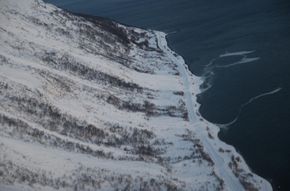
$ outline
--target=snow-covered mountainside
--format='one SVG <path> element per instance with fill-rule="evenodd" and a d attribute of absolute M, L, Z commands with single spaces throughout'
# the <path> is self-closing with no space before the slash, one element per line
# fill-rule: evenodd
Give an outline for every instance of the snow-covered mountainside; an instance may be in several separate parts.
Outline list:
<path fill-rule="evenodd" d="M 139 29 L 125 26 L 103 19 L 86 18 L 74 15 L 38 0 L 0 0 L 0 190 L 127 190 L 271 190 L 270 184 L 250 171 L 243 159 L 234 149 L 218 140 L 217 136 L 218 128 L 201 117 L 198 112 L 199 105 L 196 101 L 196 96 L 200 91 L 201 79 L 191 74 L 184 63 L 183 59 L 167 47 L 164 33 Z"/>

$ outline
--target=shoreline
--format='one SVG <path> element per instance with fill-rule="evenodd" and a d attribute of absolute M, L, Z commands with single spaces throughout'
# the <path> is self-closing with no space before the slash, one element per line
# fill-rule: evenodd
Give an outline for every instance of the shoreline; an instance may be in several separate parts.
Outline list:
<path fill-rule="evenodd" d="M 256 174 L 250 169 L 242 155 L 236 151 L 236 148 L 224 142 L 217 136 L 221 129 L 215 124 L 208 121 L 200 114 L 199 109 L 201 105 L 197 100 L 197 96 L 206 91 L 200 87 L 204 82 L 204 76 L 199 76 L 201 77 L 195 75 L 189 70 L 188 66 L 185 62 L 185 59 L 176 52 L 170 48 L 170 46 L 166 37 L 172 33 L 167 33 L 160 31 L 153 30 L 148 28 L 144 28 L 123 23 L 116 20 L 105 17 L 101 17 L 87 14 L 71 12 L 64 9 L 60 9 L 70 13 L 76 16 L 84 18 L 87 20 L 96 20 L 100 19 L 106 22 L 112 22 L 123 27 L 146 31 L 150 33 L 154 33 L 156 35 L 157 41 L 161 42 L 163 44 L 163 48 L 159 48 L 170 55 L 172 59 L 176 60 L 180 67 L 184 69 L 185 73 L 189 79 L 189 80 L 192 85 L 190 89 L 192 96 L 193 102 L 194 107 L 193 114 L 198 122 L 197 121 L 194 125 L 197 123 L 202 126 L 203 125 L 207 126 L 211 130 L 210 134 L 214 137 L 214 144 L 218 144 L 217 145 L 225 150 L 229 150 L 236 156 L 240 158 L 241 162 L 242 169 L 254 175 L 255 179 L 259 179 L 259 183 L 261 183 L 261 187 L 259 190 L 271 191 L 273 188 L 269 181 L 260 176 Z M 199 133 L 206 135 L 209 133 L 202 127 L 197 130 L 204 129 Z M 227 157 L 227 162 L 231 161 Z M 204 138 L 210 139 L 209 138 L 204 136 Z M 211 142 L 206 144 L 212 144 Z M 219 150 L 215 150 L 216 153 Z"/>
<path fill-rule="evenodd" d="M 60 179 L 66 182 L 63 187 L 70 187 L 74 185 L 86 185 L 86 179 L 77 179 L 82 175 L 92 177 L 91 181 L 102 180 L 105 185 L 110 185 L 119 178 L 123 180 L 131 180 L 126 187 L 137 188 L 144 184 L 144 188 L 152 177 L 165 188 L 184 188 L 185 191 L 198 189 L 196 182 L 200 183 L 200 189 L 206 187 L 215 190 L 272 190 L 271 185 L 263 179 L 251 173 L 242 156 L 239 155 L 233 147 L 220 141 L 217 136 L 219 129 L 204 119 L 198 112 L 200 105 L 197 101 L 197 96 L 201 91 L 202 78 L 193 75 L 189 70 L 183 58 L 167 47 L 166 33 L 126 26 L 113 22 L 96 24 L 85 19 L 79 19 L 46 5 L 42 6 L 38 1 L 30 0 L 25 14 L 33 18 L 41 14 L 39 21 L 28 19 L 23 22 L 21 15 L 23 7 L 16 8 L 15 14 L 11 15 L 16 21 L 10 30 L 17 36 L 22 37 L 23 31 L 17 31 L 17 25 L 24 24 L 23 29 L 27 28 L 27 36 L 17 48 L 23 51 L 23 57 L 18 54 L 14 55 L 14 47 L 3 56 L 11 59 L 16 67 L 11 68 L 8 62 L 3 66 L 2 75 L 9 77 L 6 88 L 12 83 L 17 85 L 5 91 L 9 96 L 20 91 L 19 98 L 24 105 L 15 104 L 13 99 L 3 102 L 2 121 L 6 122 L 2 134 L 9 137 L 2 140 L 1 147 L 8 156 L 1 161 L 11 161 L 7 169 L 7 183 L 14 182 L 23 173 L 38 177 L 30 181 L 54 187 L 58 177 L 50 174 L 56 172 L 64 164 L 70 164 L 67 168 L 57 173 L 64 174 Z M 24 131 L 16 131 L 20 134 L 9 134 L 8 130 L 21 126 L 21 122 L 27 125 Z M 132 65 L 125 63 L 121 67 L 118 55 L 133 60 Z M 66 23 L 61 31 L 52 28 L 50 35 L 47 35 L 47 26 L 63 27 L 63 19 Z M 54 76 L 63 83 L 59 87 L 49 76 Z M 26 50 L 24 45 L 38 40 L 31 49 Z M 33 31 L 44 35 L 39 39 L 34 39 Z M 19 39 L 11 37 L 7 42 L 12 45 Z M 18 72 L 23 74 L 24 81 L 13 75 Z M 39 169 L 49 173 L 38 178 Z M 27 86 L 32 94 L 28 93 L 27 89 L 21 89 L 22 85 Z M 43 50 L 35 56 L 35 48 Z M 124 102 L 136 106 L 129 109 Z M 35 4 L 36 11 L 28 14 Z M 51 43 L 41 49 L 43 42 Z M 132 100 L 132 89 L 135 94 L 136 100 Z M 26 170 L 21 166 L 28 167 L 36 172 Z M 9 120 L 16 121 L 11 128 Z M 116 182 L 115 188 L 124 186 Z M 45 153 L 35 157 L 35 152 Z M 43 105 L 52 111 L 47 113 Z M 45 182 L 48 176 L 53 182 Z M 43 99 L 38 97 L 39 92 L 43 95 Z M 35 106 L 30 108 L 31 99 Z M 31 74 L 31 67 L 37 72 Z M 109 77 L 103 79 L 100 73 Z M 28 143 L 22 144 L 27 140 L 34 140 Z M 96 182 L 92 182 L 92 190 L 95 186 Z M 71 30 L 71 35 L 64 33 Z M 114 50 L 117 55 L 110 55 Z M 8 111 L 15 111 L 12 116 Z M 159 186 L 152 184 L 152 189 Z M 83 40 L 87 42 L 80 47 Z M 81 26 L 85 26 L 84 30 L 80 30 Z M 92 41 L 97 46 L 91 46 Z M 50 59 L 56 65 L 51 65 Z M 47 54 L 48 48 L 52 53 Z M 48 19 L 53 22 L 47 24 Z M 47 75 L 43 77 L 43 70 Z M 40 84 L 33 84 L 36 80 Z M 68 143 L 71 147 L 64 147 Z"/>
<path fill-rule="evenodd" d="M 163 32 L 157 31 L 153 31 L 155 32 L 158 43 L 163 45 L 161 49 L 174 59 L 175 59 L 179 66 L 179 70 L 183 70 L 182 74 L 185 81 L 185 89 L 188 84 L 189 91 L 187 92 L 191 94 L 191 99 L 187 93 L 188 100 L 186 104 L 190 115 L 190 120 L 193 125 L 197 125 L 200 127 L 199 129 L 195 128 L 199 134 L 198 136 L 202 139 L 207 151 L 211 156 L 215 163 L 218 161 L 219 165 L 223 164 L 225 168 L 219 168 L 218 172 L 220 176 L 227 177 L 228 183 L 230 188 L 236 190 L 243 190 L 242 185 L 243 185 L 242 181 L 238 178 L 240 185 L 235 181 L 235 177 L 233 177 L 232 169 L 228 168 L 228 165 L 224 164 L 230 161 L 230 159 L 220 155 L 216 149 L 212 145 L 218 145 L 216 147 L 220 147 L 225 150 L 230 150 L 235 156 L 240 158 L 240 164 L 243 170 L 247 171 L 247 173 L 253 173 L 254 177 L 259 180 L 260 186 L 259 190 L 268 191 L 273 190 L 272 186 L 267 180 L 260 176 L 252 172 L 241 154 L 238 153 L 234 147 L 226 143 L 219 139 L 218 135 L 220 128 L 216 125 L 208 121 L 199 113 L 199 109 L 201 105 L 197 101 L 197 96 L 204 91 L 200 87 L 204 82 L 202 77 L 195 76 L 189 69 L 183 58 L 174 51 L 168 46 L 168 42 L 166 38 L 167 34 Z M 211 144 L 208 140 L 209 138 L 205 136 L 204 128 L 201 126 L 207 126 L 214 140 Z M 222 157 L 219 160 L 218 157 Z M 192 109 L 191 111 L 190 106 Z"/>

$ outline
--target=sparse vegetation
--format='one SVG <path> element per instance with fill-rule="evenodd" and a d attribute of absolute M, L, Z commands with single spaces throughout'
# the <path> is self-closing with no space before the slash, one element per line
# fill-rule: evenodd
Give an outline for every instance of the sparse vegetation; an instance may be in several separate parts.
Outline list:
<path fill-rule="evenodd" d="M 90 81 L 95 81 L 99 83 L 104 83 L 104 85 L 109 85 L 113 86 L 117 88 L 123 88 L 131 91 L 135 90 L 139 92 L 143 92 L 143 88 L 140 87 L 136 84 L 122 80 L 115 76 L 112 76 L 84 65 L 79 62 L 71 55 L 67 54 L 59 55 L 55 52 L 50 52 L 45 54 L 42 58 L 45 63 L 50 65 L 52 67 L 59 70 L 65 70 L 77 75 L 81 78 L 83 78 Z"/>
<path fill-rule="evenodd" d="M 191 131 L 193 123 L 189 118 L 184 96 L 181 76 L 175 75 L 184 75 L 187 71 L 179 73 L 179 62 L 172 58 L 171 52 L 165 50 L 161 44 L 164 39 L 161 33 L 128 27 L 102 18 L 83 15 L 76 15 L 45 4 L 41 1 L 28 1 L 24 10 L 19 6 L 10 6 L 17 1 L 5 0 L 0 15 L 12 25 L 1 24 L 0 29 L 3 36 L 0 40 L 3 50 L 0 56 L 0 184 L 28 186 L 32 189 L 73 190 L 77 191 L 94 190 L 139 190 L 143 191 L 156 190 L 183 191 L 194 187 L 198 190 L 216 189 L 221 190 L 226 189 L 224 181 L 215 172 L 216 167 L 207 146 L 202 144 L 199 131 Z M 253 174 L 245 173 L 238 164 L 243 162 L 241 157 L 233 157 L 229 165 L 246 189 L 255 190 L 254 185 L 249 178 L 254 178 Z M 145 80 L 151 77 L 165 81 L 150 88 L 151 78 L 147 85 Z M 209 138 L 214 138 L 215 134 L 206 126 Z M 202 124 L 203 118 L 199 116 L 198 124 Z M 220 148 L 220 152 L 231 152 Z M 190 75 L 189 82 L 184 84 L 192 84 Z M 173 88 L 167 86 L 174 82 Z M 182 172 L 185 176 L 179 176 Z M 202 134 L 205 129 L 201 128 Z"/>
<path fill-rule="evenodd" d="M 248 173 L 245 173 L 243 169 L 241 168 L 240 168 L 239 164 L 241 161 L 240 156 L 236 157 L 233 155 L 232 154 L 231 161 L 229 164 L 229 166 L 232 170 L 234 174 L 239 180 L 240 182 L 247 191 L 258 191 L 259 189 L 255 187 L 255 185 L 250 181 L 252 177 L 252 174 Z"/>

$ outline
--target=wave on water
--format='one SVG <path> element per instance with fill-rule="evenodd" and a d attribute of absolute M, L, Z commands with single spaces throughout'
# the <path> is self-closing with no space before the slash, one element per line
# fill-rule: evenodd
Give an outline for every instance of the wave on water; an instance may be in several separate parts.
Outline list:
<path fill-rule="evenodd" d="M 209 64 L 205 65 L 204 71 L 202 77 L 202 78 L 204 82 L 201 87 L 202 93 L 208 90 L 212 87 L 215 73 L 214 70 L 217 69 L 223 69 L 231 67 L 248 63 L 251 63 L 260 59 L 260 57 L 248 57 L 247 55 L 255 52 L 255 50 L 250 50 L 252 51 L 247 51 L 231 52 L 227 52 L 218 56 L 210 61 Z M 214 64 L 220 59 L 222 59 L 228 57 L 236 57 L 238 56 L 243 56 L 241 59 L 235 62 L 229 64 L 223 65 Z"/>
<path fill-rule="evenodd" d="M 175 34 L 178 32 L 176 31 L 171 31 L 167 33 L 166 32 L 166 36 L 170 35 Z"/>
<path fill-rule="evenodd" d="M 219 57 L 221 58 L 224 57 L 237 56 L 241 56 L 253 53 L 254 52 L 256 51 L 254 50 L 250 50 L 252 51 L 246 51 L 232 52 L 227 52 L 223 54 L 222 53 Z"/>
<path fill-rule="evenodd" d="M 253 102 L 261 98 L 266 96 L 275 94 L 281 91 L 282 89 L 283 88 L 279 87 L 275 89 L 274 90 L 263 93 L 260 94 L 251 98 L 246 102 L 241 105 L 238 111 L 238 113 L 236 117 L 231 121 L 227 123 L 223 124 L 215 124 L 221 128 L 226 129 L 230 126 L 237 122 L 244 108 Z"/>
<path fill-rule="evenodd" d="M 226 52 L 213 59 L 205 66 L 204 71 L 202 76 L 203 82 L 201 86 L 201 94 L 205 92 L 210 89 L 213 85 L 214 80 L 215 72 L 214 70 L 218 68 L 224 69 L 235 66 L 248 63 L 252 63 L 260 59 L 260 57 L 248 57 L 248 54 L 251 54 L 255 52 L 255 49 L 250 51 Z M 227 123 L 221 124 L 215 123 L 219 128 L 224 129 L 229 129 L 227 128 L 237 122 L 244 108 L 256 100 L 266 96 L 275 94 L 282 90 L 281 86 L 276 88 L 276 89 L 266 92 L 260 94 L 256 96 L 252 97 L 246 102 L 241 105 L 238 110 L 238 112 L 235 118 L 231 121 Z M 243 56 L 240 60 L 229 64 L 223 65 L 219 65 L 215 63 L 220 59 L 227 57 L 236 57 L 239 56 Z"/>
<path fill-rule="evenodd" d="M 259 57 L 249 58 L 246 56 L 245 56 L 239 61 L 235 62 L 231 64 L 223 65 L 216 65 L 215 68 L 228 68 L 234 66 L 243 64 L 248 63 L 250 63 L 256 61 L 260 59 Z"/>
<path fill-rule="evenodd" d="M 212 59 L 205 67 L 204 71 L 204 75 L 202 76 L 208 77 L 209 72 L 210 73 L 214 73 L 214 69 L 219 68 L 228 68 L 234 66 L 243 64 L 248 63 L 250 63 L 256 61 L 260 59 L 260 57 L 248 57 L 247 55 L 252 53 L 256 51 L 253 50 L 251 51 L 241 51 L 237 52 L 225 53 L 220 55 L 216 58 Z M 230 64 L 222 65 L 218 65 L 214 63 L 220 59 L 228 57 L 233 57 L 235 56 L 244 56 L 238 61 L 234 62 Z"/>

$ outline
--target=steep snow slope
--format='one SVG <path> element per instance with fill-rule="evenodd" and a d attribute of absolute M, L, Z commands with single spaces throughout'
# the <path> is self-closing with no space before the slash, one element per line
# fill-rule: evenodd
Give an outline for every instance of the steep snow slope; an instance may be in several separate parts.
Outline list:
<path fill-rule="evenodd" d="M 36 0 L 0 0 L 0 190 L 183 190 L 271 190 L 269 183 L 251 173 L 241 156 L 231 147 L 217 140 L 217 127 L 205 121 L 198 113 L 198 104 L 195 97 L 199 92 L 200 79 L 189 72 L 181 57 L 170 50 L 167 46 L 164 33 L 133 28 L 102 19 L 85 18 L 68 13 L 55 7 Z"/>

